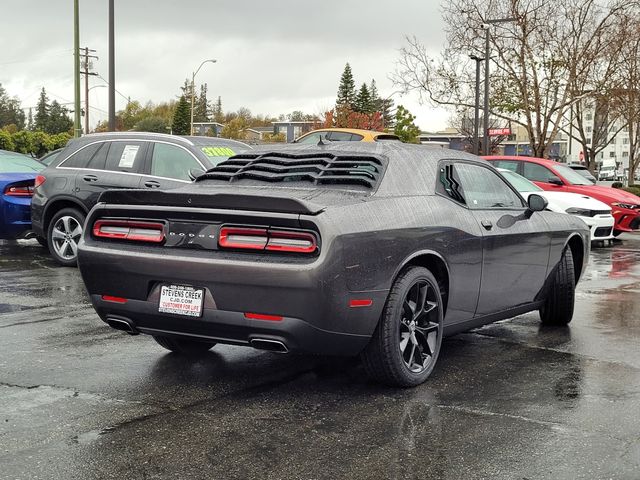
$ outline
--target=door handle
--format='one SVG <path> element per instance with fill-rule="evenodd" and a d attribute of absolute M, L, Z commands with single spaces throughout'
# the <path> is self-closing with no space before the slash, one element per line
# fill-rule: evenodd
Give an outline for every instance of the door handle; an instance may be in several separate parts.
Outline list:
<path fill-rule="evenodd" d="M 85 182 L 96 182 L 98 179 L 98 177 L 94 175 L 86 175 L 82 177 Z"/>
<path fill-rule="evenodd" d="M 144 185 L 149 188 L 158 188 L 160 187 L 160 183 L 156 181 L 151 180 L 145 182 Z"/>
<path fill-rule="evenodd" d="M 493 224 L 491 221 L 487 220 L 483 220 L 482 219 L 481 224 L 486 230 L 491 230 L 493 226 Z"/>

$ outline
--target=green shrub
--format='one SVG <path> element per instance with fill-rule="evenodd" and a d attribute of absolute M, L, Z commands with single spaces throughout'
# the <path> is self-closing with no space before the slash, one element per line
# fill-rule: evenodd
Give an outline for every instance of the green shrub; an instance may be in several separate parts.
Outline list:
<path fill-rule="evenodd" d="M 12 135 L 8 131 L 4 130 L 0 130 L 0 150 L 4 150 L 13 151 L 15 150 L 15 143 L 12 138 Z"/>
<path fill-rule="evenodd" d="M 634 186 L 624 187 L 622 189 L 635 195 L 640 196 L 640 185 L 632 185 Z"/>

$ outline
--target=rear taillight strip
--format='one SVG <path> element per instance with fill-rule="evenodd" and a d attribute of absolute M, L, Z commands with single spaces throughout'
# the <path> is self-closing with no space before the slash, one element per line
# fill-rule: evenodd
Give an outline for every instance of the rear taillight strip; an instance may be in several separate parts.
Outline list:
<path fill-rule="evenodd" d="M 34 187 L 30 185 L 8 185 L 4 191 L 4 195 L 8 196 L 21 197 L 33 197 Z"/>
<path fill-rule="evenodd" d="M 164 224 L 152 222 L 121 220 L 99 220 L 94 223 L 92 230 L 94 237 L 101 238 L 154 243 L 161 243 L 165 239 Z"/>
<path fill-rule="evenodd" d="M 317 248 L 316 236 L 308 232 L 244 227 L 225 227 L 221 228 L 218 244 L 222 248 L 237 249 L 260 250 L 296 253 L 303 253 L 310 254 L 316 252 Z"/>

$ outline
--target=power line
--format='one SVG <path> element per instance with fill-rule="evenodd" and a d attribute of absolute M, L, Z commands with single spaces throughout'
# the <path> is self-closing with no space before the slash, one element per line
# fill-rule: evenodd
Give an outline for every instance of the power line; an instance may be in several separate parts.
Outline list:
<path fill-rule="evenodd" d="M 116 93 L 117 93 L 124 98 L 127 102 L 128 104 L 130 101 L 130 97 L 126 96 L 116 89 L 114 89 Z M 104 81 L 109 85 L 109 82 L 103 77 L 98 73 L 97 72 L 97 76 Z"/>
<path fill-rule="evenodd" d="M 37 61 L 42 59 L 51 58 L 56 58 L 60 57 L 65 56 L 69 53 L 73 52 L 73 50 L 66 50 L 58 53 L 42 55 L 26 59 L 24 58 L 0 63 L 0 65 L 7 65 L 19 63 L 27 63 Z"/>

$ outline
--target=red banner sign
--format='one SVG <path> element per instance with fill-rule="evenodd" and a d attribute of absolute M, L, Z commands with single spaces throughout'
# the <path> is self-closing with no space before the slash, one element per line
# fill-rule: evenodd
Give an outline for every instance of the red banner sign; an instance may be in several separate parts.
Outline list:
<path fill-rule="evenodd" d="M 511 133 L 511 129 L 509 128 L 492 128 L 488 130 L 488 135 L 491 136 L 503 136 L 510 135 Z"/>

